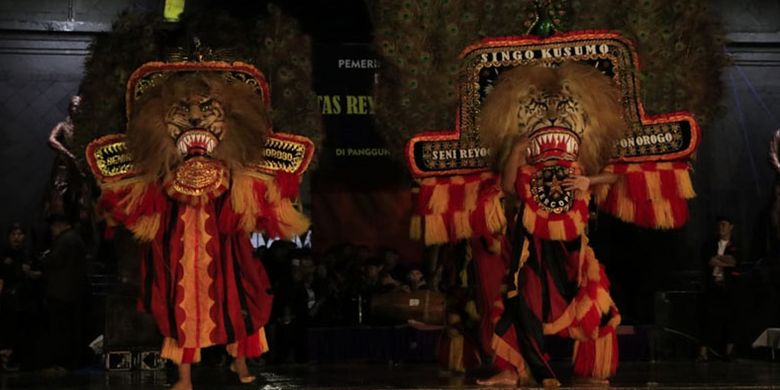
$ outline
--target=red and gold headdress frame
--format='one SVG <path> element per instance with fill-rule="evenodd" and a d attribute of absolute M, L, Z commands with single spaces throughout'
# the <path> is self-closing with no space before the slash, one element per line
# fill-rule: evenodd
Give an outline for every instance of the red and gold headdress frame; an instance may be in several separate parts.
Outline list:
<path fill-rule="evenodd" d="M 639 75 L 639 60 L 636 50 L 630 41 L 616 33 L 605 31 L 581 31 L 544 38 L 533 36 L 488 38 L 468 47 L 460 54 L 465 81 L 460 86 L 460 104 L 456 119 L 456 128 L 452 131 L 424 133 L 413 138 L 408 142 L 405 151 L 408 164 L 414 176 L 418 178 L 476 173 L 489 169 L 489 150 L 480 144 L 476 120 L 481 104 L 489 89 L 501 73 L 518 65 L 556 65 L 568 60 L 590 64 L 616 81 L 620 85 L 626 120 L 629 126 L 624 137 L 615 145 L 612 161 L 619 162 L 672 161 L 685 159 L 696 149 L 700 138 L 700 129 L 691 114 L 682 112 L 651 116 L 647 115 L 640 98 Z"/>
<path fill-rule="evenodd" d="M 267 110 L 270 110 L 270 95 L 269 86 L 263 74 L 252 65 L 241 62 L 208 61 L 196 62 L 181 61 L 183 62 L 149 62 L 138 68 L 129 78 L 126 91 L 126 112 L 129 119 L 135 102 L 147 91 L 152 88 L 174 72 L 220 72 L 227 82 L 243 82 L 253 87 Z M 263 148 L 264 160 L 252 167 L 272 175 L 280 172 L 300 176 L 308 167 L 314 154 L 314 145 L 308 138 L 290 134 L 272 133 L 265 141 Z M 120 180 L 137 175 L 131 156 L 127 152 L 124 134 L 111 134 L 92 141 L 87 148 L 87 161 L 100 182 L 108 182 Z"/>
<path fill-rule="evenodd" d="M 227 82 L 242 82 L 253 87 L 266 108 L 270 110 L 269 86 L 263 74 L 256 68 L 249 64 L 241 62 L 205 61 L 203 62 L 150 62 L 143 65 L 133 72 L 128 81 L 126 92 L 126 115 L 130 117 L 134 103 L 142 97 L 144 93 L 175 72 L 220 72 Z"/>

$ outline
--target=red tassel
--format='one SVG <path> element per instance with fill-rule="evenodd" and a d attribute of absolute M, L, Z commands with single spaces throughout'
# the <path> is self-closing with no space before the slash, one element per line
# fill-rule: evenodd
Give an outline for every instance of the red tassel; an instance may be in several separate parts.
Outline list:
<path fill-rule="evenodd" d="M 617 215 L 618 209 L 618 192 L 616 188 L 609 190 L 607 197 L 602 208 L 608 212 L 613 215 Z"/>
<path fill-rule="evenodd" d="M 118 192 L 110 191 L 104 191 L 101 195 L 98 201 L 98 209 L 101 214 L 109 214 L 114 221 L 122 223 L 125 220 L 126 216 L 122 211 L 119 205 L 120 200 L 124 198 L 129 192 L 129 190 L 125 188 Z"/>
<path fill-rule="evenodd" d="M 539 218 L 537 218 L 533 233 L 536 236 L 544 238 L 549 238 L 550 236 L 549 227 L 547 221 Z"/>
<path fill-rule="evenodd" d="M 236 232 L 239 228 L 239 222 L 240 216 L 235 213 L 231 204 L 230 199 L 227 199 L 218 217 L 218 223 L 220 231 L 227 233 L 232 233 Z"/>
<path fill-rule="evenodd" d="M 449 190 L 448 209 L 451 212 L 464 210 L 465 196 L 465 184 L 450 184 Z"/>
<path fill-rule="evenodd" d="M 660 179 L 661 185 L 661 192 L 662 196 L 666 199 L 671 200 L 679 198 L 677 187 L 677 182 L 676 175 L 674 170 L 664 170 L 659 172 Z"/>
<path fill-rule="evenodd" d="M 280 237 L 282 236 L 278 218 L 273 207 L 266 198 L 267 186 L 260 180 L 254 182 L 253 188 L 255 192 L 255 196 L 258 201 L 260 214 L 257 219 L 256 228 L 263 231 L 271 237 Z"/>
<path fill-rule="evenodd" d="M 294 199 L 298 197 L 299 193 L 299 177 L 293 174 L 279 171 L 277 172 L 275 177 L 275 181 L 282 197 L 285 198 Z"/>
<path fill-rule="evenodd" d="M 576 376 L 585 377 L 591 377 L 592 375 L 595 363 L 595 341 L 591 339 L 578 342 L 577 351 L 574 361 L 573 371 Z"/>
<path fill-rule="evenodd" d="M 432 196 L 435 183 L 429 184 L 421 184 L 419 193 L 416 205 L 416 211 L 417 215 L 424 216 L 428 214 L 429 210 L 428 205 Z"/>
<path fill-rule="evenodd" d="M 679 228 L 688 220 L 689 212 L 687 200 L 679 198 L 670 200 L 670 204 L 674 218 L 674 228 Z"/>
<path fill-rule="evenodd" d="M 484 203 L 481 199 L 478 199 L 476 208 L 469 217 L 470 223 L 472 227 L 472 230 L 475 236 L 480 236 L 491 235 L 488 231 L 485 212 Z"/>
<path fill-rule="evenodd" d="M 635 201 L 635 223 L 640 226 L 645 227 L 655 227 L 655 217 L 654 210 L 652 206 L 652 202 L 646 199 L 644 199 Z"/>
<path fill-rule="evenodd" d="M 635 201 L 641 202 L 648 199 L 647 188 L 647 184 L 645 179 L 644 172 L 632 172 L 624 174 L 624 179 L 626 183 L 627 187 L 627 193 L 629 197 Z"/>
<path fill-rule="evenodd" d="M 588 280 L 588 281 L 587 285 L 583 288 L 589 299 L 590 298 L 594 302 L 597 298 L 598 294 L 598 290 L 601 284 L 592 280 Z"/>
<path fill-rule="evenodd" d="M 146 188 L 141 200 L 138 205 L 134 210 L 129 210 L 125 223 L 126 225 L 131 226 L 135 224 L 140 217 L 164 213 L 166 201 L 159 186 L 155 184 L 149 184 Z"/>
<path fill-rule="evenodd" d="M 445 228 L 446 226 L 448 237 L 450 242 L 457 242 L 458 240 L 455 227 L 454 218 L 453 212 L 450 209 L 443 214 L 442 215 L 442 219 L 443 217 Z"/>
<path fill-rule="evenodd" d="M 262 352 L 260 346 L 259 333 L 254 333 L 243 340 L 239 342 L 239 346 L 242 347 L 243 351 L 239 356 L 248 357 L 256 357 L 260 356 Z"/>
<path fill-rule="evenodd" d="M 596 305 L 595 301 L 593 301 L 590 307 L 585 315 L 581 320 L 580 318 L 579 324 L 583 331 L 587 335 L 591 335 L 599 327 L 601 320 L 601 315 Z"/>
<path fill-rule="evenodd" d="M 599 264 L 599 269 L 600 279 L 599 283 L 604 289 L 608 291 L 610 287 L 610 282 L 606 274 L 605 269 L 603 265 Z"/>
<path fill-rule="evenodd" d="M 651 185 L 658 185 L 659 194 L 664 200 L 668 201 L 671 209 L 672 223 L 672 228 L 679 228 L 687 221 L 689 212 L 686 200 L 680 197 L 676 173 L 680 171 L 688 170 L 687 162 L 662 163 L 650 162 L 638 164 L 615 164 L 610 167 L 612 172 L 623 175 L 623 181 L 626 186 L 626 195 L 635 206 L 634 219 L 625 221 L 649 228 L 659 228 L 655 209 L 649 197 L 647 178 L 647 173 L 656 171 L 659 178 L 658 182 Z M 616 216 L 619 210 L 619 186 L 611 186 L 606 198 L 600 205 L 601 209 Z M 640 171 L 627 172 L 630 167 L 639 168 Z"/>

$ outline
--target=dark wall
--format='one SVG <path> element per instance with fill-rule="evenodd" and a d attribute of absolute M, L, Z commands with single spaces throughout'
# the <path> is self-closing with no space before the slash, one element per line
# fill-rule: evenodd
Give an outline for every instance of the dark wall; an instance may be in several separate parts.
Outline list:
<path fill-rule="evenodd" d="M 0 166 L 2 170 L 0 177 L 0 206 L 0 221 L 3 230 L 12 221 L 20 221 L 29 225 L 37 216 L 55 153 L 48 148 L 46 142 L 50 129 L 65 117 L 69 98 L 76 92 L 82 76 L 81 70 L 90 36 L 75 33 L 15 32 L 0 33 Z"/>
<path fill-rule="evenodd" d="M 735 220 L 737 237 L 743 248 L 743 260 L 754 261 L 766 254 L 768 211 L 771 202 L 772 190 L 776 177 L 768 162 L 770 137 L 780 126 L 780 1 L 744 1 L 716 0 L 715 4 L 723 16 L 729 40 L 726 50 L 732 57 L 733 63 L 723 74 L 724 96 L 722 102 L 723 114 L 714 124 L 702 130 L 704 135 L 695 166 L 694 177 L 698 198 L 694 203 L 694 220 L 690 227 L 700 234 L 711 233 L 715 216 L 721 214 L 730 216 Z"/>
<path fill-rule="evenodd" d="M 46 144 L 49 132 L 55 124 L 65 118 L 69 97 L 76 93 L 82 76 L 83 64 L 87 49 L 95 33 L 107 30 L 116 14 L 127 7 L 144 8 L 155 2 L 82 0 L 24 1 L 0 0 L 0 168 L 2 173 L 0 179 L 0 228 L 3 232 L 11 221 L 20 221 L 28 226 L 41 220 L 41 203 L 49 179 L 54 153 Z"/>
<path fill-rule="evenodd" d="M 727 34 L 726 50 L 731 58 L 731 64 L 723 71 L 723 94 L 721 115 L 712 123 L 702 127 L 703 137 L 694 162 L 692 176 L 697 197 L 690 202 L 691 216 L 689 223 L 682 229 L 670 231 L 641 229 L 606 216 L 600 216 L 592 237 L 596 253 L 605 265 L 612 284 L 612 293 L 627 323 L 651 323 L 655 318 L 654 300 L 656 291 L 701 290 L 705 276 L 705 261 L 713 254 L 703 251 L 703 243 L 715 234 L 715 223 L 718 216 L 729 216 L 736 224 L 734 233 L 744 270 L 750 269 L 753 263 L 767 254 L 769 212 L 776 175 L 770 167 L 768 160 L 770 137 L 780 125 L 780 1 L 746 1 L 716 0 L 712 5 L 722 17 Z"/>

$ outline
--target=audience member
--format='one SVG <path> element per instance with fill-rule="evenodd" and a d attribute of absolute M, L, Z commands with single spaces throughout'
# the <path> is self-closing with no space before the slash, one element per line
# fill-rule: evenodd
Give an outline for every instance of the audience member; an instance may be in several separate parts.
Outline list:
<path fill-rule="evenodd" d="M 390 249 L 383 249 L 379 251 L 379 256 L 383 261 L 383 273 L 389 275 L 393 280 L 398 281 L 404 280 L 405 275 L 404 268 L 399 265 L 400 256 L 396 250 Z M 401 283 L 397 283 L 400 285 Z"/>
<path fill-rule="evenodd" d="M 422 271 L 416 268 L 412 268 L 407 274 L 406 280 L 407 284 L 403 286 L 404 290 L 411 291 L 428 290 L 428 286 Z"/>
<path fill-rule="evenodd" d="M 707 242 L 703 250 L 705 266 L 705 279 L 703 327 L 706 341 L 709 347 L 715 348 L 725 344 L 725 356 L 730 358 L 733 352 L 735 334 L 733 313 L 735 308 L 732 286 L 735 268 L 739 258 L 737 247 L 732 239 L 733 222 L 725 217 L 718 217 L 717 222 L 717 236 Z M 705 361 L 709 359 L 707 346 L 701 346 L 698 360 Z"/>
<path fill-rule="evenodd" d="M 53 214 L 48 219 L 53 242 L 50 250 L 43 260 L 44 276 L 46 284 L 45 295 L 48 331 L 45 338 L 44 351 L 46 355 L 45 363 L 49 366 L 70 369 L 78 367 L 86 356 L 87 342 L 83 336 L 85 307 L 88 282 L 86 268 L 86 248 L 80 234 L 65 216 L 60 214 Z"/>
<path fill-rule="evenodd" d="M 25 277 L 25 269 L 29 269 L 30 265 L 29 257 L 24 247 L 25 234 L 20 224 L 12 224 L 7 234 L 7 246 L 4 250 L 0 267 L 0 320 L 0 361 L 4 370 L 13 370 L 18 368 L 19 356 L 23 340 L 21 336 L 23 327 L 21 322 L 23 310 L 22 288 Z"/>

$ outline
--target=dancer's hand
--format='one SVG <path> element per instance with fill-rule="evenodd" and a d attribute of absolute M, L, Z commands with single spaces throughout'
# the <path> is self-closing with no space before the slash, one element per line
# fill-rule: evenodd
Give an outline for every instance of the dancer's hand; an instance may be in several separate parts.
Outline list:
<path fill-rule="evenodd" d="M 577 190 L 582 191 L 587 191 L 590 185 L 590 179 L 586 176 L 572 176 L 567 178 L 563 182 L 563 188 L 567 191 L 573 191 Z"/>

